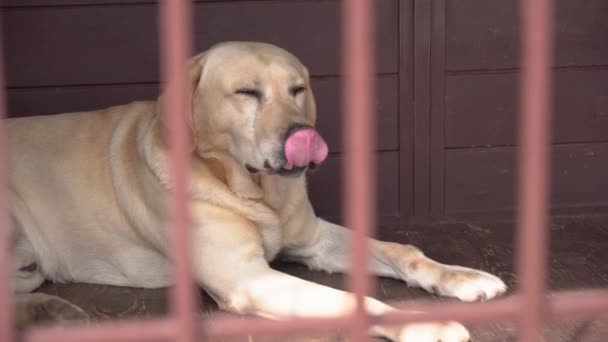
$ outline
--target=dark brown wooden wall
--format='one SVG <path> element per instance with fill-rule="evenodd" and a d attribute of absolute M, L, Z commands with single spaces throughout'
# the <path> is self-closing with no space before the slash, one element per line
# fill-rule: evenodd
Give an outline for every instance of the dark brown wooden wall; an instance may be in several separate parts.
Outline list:
<path fill-rule="evenodd" d="M 516 167 L 519 64 L 519 1 L 460 0 L 456 1 L 431 1 L 431 15 L 430 128 L 430 213 L 437 215 L 452 216 L 491 215 L 511 212 L 514 203 Z M 608 76 L 608 2 L 604 0 L 573 1 L 567 0 L 556 0 L 556 9 L 553 119 L 551 200 L 554 212 L 559 213 L 587 210 L 608 212 Z"/>
<path fill-rule="evenodd" d="M 467 216 L 503 215 L 512 209 L 515 159 L 518 65 L 518 1 L 447 0 L 376 0 L 377 26 L 378 145 L 377 149 L 379 214 L 384 219 L 401 217 L 407 220 Z M 159 82 L 156 1 L 146 0 L 4 0 L 3 11 L 9 111 L 11 116 L 42 115 L 71 111 L 91 110 L 157 96 Z M 608 75 L 608 2 L 601 0 L 574 1 L 558 0 L 553 199 L 555 207 L 574 212 L 577 208 L 605 210 L 608 206 Z M 339 0 L 198 0 L 195 5 L 195 47 L 198 52 L 221 40 L 255 40 L 275 43 L 295 53 L 311 70 L 319 107 L 319 128 L 330 144 L 330 158 L 321 170 L 309 176 L 311 198 L 319 214 L 330 217 L 340 217 L 342 143 L 340 129 L 340 81 Z"/>
<path fill-rule="evenodd" d="M 71 111 L 92 110 L 135 100 L 155 98 L 158 93 L 159 73 L 158 69 L 157 8 L 155 1 L 122 0 L 5 0 L 3 11 L 10 116 L 50 114 Z M 339 1 L 261 1 L 197 1 L 195 5 L 195 49 L 201 51 L 218 42 L 228 40 L 254 40 L 274 43 L 295 53 L 310 68 L 319 108 L 319 129 L 330 145 L 330 158 L 310 179 L 311 197 L 319 214 L 330 217 L 340 216 L 340 175 L 342 158 L 341 119 L 339 84 L 340 80 Z M 398 70 L 399 66 L 399 21 L 398 0 L 379 0 L 377 4 L 378 18 L 377 36 L 382 43 L 377 50 L 378 118 L 378 183 L 381 217 L 396 217 L 399 212 L 399 152 Z"/>

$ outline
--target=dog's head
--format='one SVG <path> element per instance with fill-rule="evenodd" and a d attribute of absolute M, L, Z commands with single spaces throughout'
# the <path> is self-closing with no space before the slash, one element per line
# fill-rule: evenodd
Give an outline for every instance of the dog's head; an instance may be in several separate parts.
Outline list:
<path fill-rule="evenodd" d="M 316 106 L 307 70 L 297 58 L 285 50 L 270 44 L 249 42 L 230 42 L 219 44 L 190 60 L 188 71 L 193 90 L 191 121 L 193 144 L 198 152 L 202 154 L 211 150 L 219 150 L 230 153 L 244 168 L 253 173 L 260 172 L 297 177 L 310 167 L 315 167 L 326 158 L 328 151 L 327 145 L 314 128 L 316 120 Z"/>

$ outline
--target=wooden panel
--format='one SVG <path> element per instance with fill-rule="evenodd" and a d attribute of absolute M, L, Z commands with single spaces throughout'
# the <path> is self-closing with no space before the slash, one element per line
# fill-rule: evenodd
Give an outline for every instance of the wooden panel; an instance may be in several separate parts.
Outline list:
<path fill-rule="evenodd" d="M 447 68 L 451 70 L 475 69 L 511 68 L 519 65 L 519 16 L 518 1 L 458 0 L 460 1 L 447 1 L 447 40 L 446 44 L 447 56 L 446 60 Z M 608 35 L 608 1 L 599 0 L 574 1 L 570 0 L 556 0 L 556 65 L 562 66 L 571 65 L 591 65 L 608 64 L 608 46 L 606 42 Z"/>
<path fill-rule="evenodd" d="M 313 81 L 313 85 L 317 99 L 318 111 L 318 125 L 320 133 L 324 136 L 331 147 L 333 151 L 343 151 L 342 124 L 341 93 L 337 78 L 322 78 Z M 399 148 L 398 91 L 398 78 L 395 76 L 383 76 L 378 78 L 377 85 L 377 138 L 377 150 L 395 150 Z"/>
<path fill-rule="evenodd" d="M 8 112 L 10 117 L 59 114 L 59 113 L 96 110 L 103 109 L 111 106 L 125 104 L 133 101 L 155 99 L 158 95 L 158 84 L 153 84 L 135 85 L 84 86 L 76 87 L 61 87 L 9 89 L 7 95 Z"/>
<path fill-rule="evenodd" d="M 158 0 L 3 0 L 1 7 L 40 7 L 63 6 L 97 5 L 135 4 L 153 4 L 158 2 Z M 242 0 L 191 0 L 196 3 L 201 2 L 233 2 L 244 1 Z M 273 0 L 255 0 L 258 1 L 275 1 Z"/>
<path fill-rule="evenodd" d="M 415 33 L 414 46 L 414 69 L 413 120 L 414 148 L 413 159 L 413 173 L 414 177 L 413 184 L 414 195 L 413 206 L 413 217 L 428 218 L 430 207 L 430 164 L 431 98 L 431 2 L 426 0 L 415 0 L 414 9 L 414 29 Z"/>
<path fill-rule="evenodd" d="M 150 82 L 158 81 L 157 9 L 155 4 L 74 7 L 10 8 L 3 11 L 5 30 L 5 40 L 8 86 L 40 86 Z M 339 1 L 285 1 L 261 2 L 249 1 L 236 3 L 230 2 L 198 3 L 195 7 L 195 45 L 198 52 L 215 43 L 227 40 L 256 40 L 274 43 L 287 49 L 302 59 L 314 75 L 335 75 L 340 73 L 339 60 Z M 377 35 L 382 43 L 377 46 L 377 72 L 382 73 L 397 73 L 398 47 L 398 21 L 397 0 L 381 0 L 376 2 L 378 15 Z"/>
<path fill-rule="evenodd" d="M 513 144 L 516 138 L 515 131 L 518 108 L 517 96 L 518 74 L 502 74 L 483 74 L 451 75 L 446 78 L 446 89 L 445 100 L 446 104 L 445 123 L 446 147 L 487 146 Z"/>
<path fill-rule="evenodd" d="M 41 7 L 64 6 L 93 5 L 109 5 L 118 3 L 116 0 L 3 0 L 2 4 L 1 6 L 5 8 L 20 7 Z M 122 0 L 121 3 L 129 4 L 142 3 L 153 3 L 149 0 Z M 198 2 L 202 0 L 200 0 L 194 0 Z"/>
<path fill-rule="evenodd" d="M 125 85 L 45 88 L 11 89 L 8 93 L 8 104 L 10 117 L 37 115 L 55 114 L 65 112 L 96 110 L 137 100 L 147 100 L 156 98 L 158 91 L 158 87 L 155 83 L 145 85 Z M 318 126 L 321 133 L 326 139 L 333 153 L 343 150 L 341 123 L 342 119 L 340 93 L 340 78 L 334 77 L 313 78 L 312 85 L 315 91 L 318 108 Z M 377 116 L 378 138 L 377 150 L 398 150 L 398 109 L 397 86 L 398 80 L 396 76 L 383 76 L 378 78 Z"/>
<path fill-rule="evenodd" d="M 414 204 L 414 93 L 414 0 L 402 0 L 399 5 L 400 19 L 400 47 L 399 100 L 399 149 L 399 179 L 400 193 L 399 197 L 401 221 L 403 224 L 413 218 Z"/>
<path fill-rule="evenodd" d="M 511 147 L 497 148 L 446 150 L 446 183 L 445 192 L 447 213 L 478 212 L 512 209 L 514 201 L 516 170 L 516 150 Z M 608 143 L 596 143 L 592 144 L 576 144 L 554 145 L 552 155 L 552 191 L 551 200 L 554 208 L 567 207 L 608 206 Z"/>
<path fill-rule="evenodd" d="M 310 199 L 317 214 L 322 217 L 337 218 L 341 218 L 342 214 L 342 179 L 341 175 L 342 169 L 342 155 L 330 155 L 327 161 L 316 171 L 309 174 L 309 191 Z M 382 152 L 377 154 L 377 201 L 378 215 L 381 217 L 396 217 L 399 211 L 398 182 L 399 182 L 398 163 L 398 152 Z"/>
<path fill-rule="evenodd" d="M 431 109 L 430 126 L 430 212 L 430 217 L 439 217 L 444 211 L 445 204 L 444 191 L 444 186 L 445 136 L 444 130 L 445 124 L 445 101 L 442 101 L 445 95 L 446 73 L 444 72 L 445 66 L 445 55 L 446 23 L 445 16 L 446 0 L 434 0 L 431 5 L 432 13 L 432 31 L 433 33 L 431 43 L 431 98 L 430 105 Z"/>
<path fill-rule="evenodd" d="M 453 147 L 511 145 L 516 143 L 516 132 L 518 105 L 518 75 L 513 73 L 452 75 L 446 79 L 446 146 Z M 554 130 L 553 142 L 577 142 L 608 141 L 608 70 L 562 70 L 555 73 Z"/>

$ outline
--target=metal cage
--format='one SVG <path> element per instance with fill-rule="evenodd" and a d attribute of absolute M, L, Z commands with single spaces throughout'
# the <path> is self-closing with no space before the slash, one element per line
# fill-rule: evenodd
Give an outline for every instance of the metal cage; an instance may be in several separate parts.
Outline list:
<path fill-rule="evenodd" d="M 373 182 L 375 170 L 372 162 L 374 138 L 373 116 L 374 14 L 373 0 L 344 0 L 342 7 L 342 62 L 344 74 L 343 87 L 344 113 L 349 116 L 344 127 L 346 154 L 344 203 L 348 226 L 354 230 L 352 261 L 359 266 L 350 276 L 350 289 L 356 294 L 357 306 L 353 313 L 342 317 L 294 319 L 275 321 L 256 318 L 230 318 L 217 315 L 199 322 L 195 320 L 195 288 L 192 277 L 188 235 L 189 218 L 186 206 L 187 166 L 187 131 L 184 117 L 174 115 L 168 118 L 171 150 L 171 169 L 177 186 L 170 203 L 173 217 L 171 232 L 175 283 L 171 292 L 171 314 L 163 319 L 140 321 L 122 321 L 89 326 L 30 328 L 19 338 L 25 341 L 189 341 L 211 338 L 258 334 L 267 335 L 328 331 L 338 328 L 351 332 L 353 340 L 366 340 L 370 323 L 398 323 L 447 319 L 465 322 L 512 321 L 519 326 L 520 341 L 538 341 L 544 321 L 559 318 L 579 318 L 608 313 L 608 290 L 571 291 L 547 294 L 545 287 L 547 251 L 547 231 L 550 129 L 551 70 L 553 45 L 552 32 L 553 4 L 551 0 L 522 0 L 521 60 L 522 74 L 520 87 L 519 158 L 517 269 L 520 282 L 519 292 L 508 298 L 477 304 L 452 303 L 446 304 L 404 304 L 408 311 L 400 311 L 380 316 L 367 315 L 362 298 L 374 287 L 367 273 L 367 244 L 365 238 L 373 226 L 375 189 Z M 186 113 L 186 90 L 182 68 L 191 51 L 191 0 L 162 0 L 160 4 L 160 23 L 163 77 L 169 86 L 166 105 L 173 110 L 164 113 Z M 16 340 L 9 289 L 9 241 L 5 198 L 6 173 L 0 166 L 0 326 L 0 341 Z M 4 73 L 0 66 L 0 115 L 5 115 Z M 3 128 L 0 119 L 0 160 L 5 160 Z M 424 313 L 411 313 L 412 309 L 420 309 Z"/>

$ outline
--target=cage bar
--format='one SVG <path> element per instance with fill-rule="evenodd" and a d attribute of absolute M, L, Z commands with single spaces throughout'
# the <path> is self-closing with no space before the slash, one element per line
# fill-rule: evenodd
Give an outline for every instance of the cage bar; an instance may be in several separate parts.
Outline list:
<path fill-rule="evenodd" d="M 402 324 L 406 322 L 414 322 L 434 320 L 455 320 L 463 322 L 484 323 L 500 320 L 514 323 L 518 320 L 523 302 L 521 296 L 514 296 L 509 298 L 494 300 L 482 303 L 464 303 L 460 302 L 444 303 L 425 301 L 402 304 L 396 307 L 404 310 L 371 317 L 372 323 L 385 324 Z M 227 338 L 248 335 L 263 335 L 274 336 L 298 333 L 324 332 L 347 328 L 352 324 L 350 316 L 331 318 L 297 318 L 281 320 L 272 320 L 255 317 L 237 317 L 220 314 L 216 314 L 202 322 L 198 330 L 200 338 Z M 58 327 L 32 327 L 20 339 L 25 342 L 51 342 L 55 341 L 94 342 L 108 338 L 108 331 L 118 330 L 112 334 L 113 341 L 172 341 L 175 331 L 170 320 L 148 320 L 101 323 L 89 327 L 81 326 L 64 328 Z M 608 290 L 598 289 L 594 290 L 577 290 L 552 293 L 548 300 L 548 319 L 579 319 L 603 316 L 608 316 Z M 136 335 L 133 334 L 134 329 L 138 329 Z"/>
<path fill-rule="evenodd" d="M 118 342 L 154 342 L 175 341 L 177 337 L 174 320 L 168 319 L 152 319 L 150 320 L 124 321 L 103 323 L 97 323 L 89 326 L 85 325 L 69 326 L 63 327 L 59 326 L 51 327 L 34 327 L 27 330 L 20 338 L 21 341 L 36 342 L 105 342 L 109 341 Z"/>
<path fill-rule="evenodd" d="M 6 97 L 3 41 L 2 23 L 0 20 L 0 341 L 12 341 L 14 335 L 13 308 L 13 304 L 11 299 L 12 293 L 11 275 L 12 267 L 10 259 L 10 236 L 7 207 L 7 171 L 5 166 L 7 161 L 5 141 L 6 141 L 4 122 L 6 116 Z"/>
<path fill-rule="evenodd" d="M 160 3 L 161 49 L 162 72 L 166 86 L 166 100 L 162 104 L 163 115 L 168 125 L 168 136 L 170 156 L 170 167 L 173 188 L 170 195 L 171 223 L 169 227 L 171 240 L 174 283 L 171 292 L 171 311 L 177 324 L 178 336 L 178 341 L 191 342 L 195 341 L 195 325 L 196 299 L 192 273 L 192 264 L 189 228 L 191 223 L 187 206 L 187 197 L 189 182 L 189 131 L 187 126 L 188 116 L 192 115 L 189 103 L 191 87 L 187 79 L 186 70 L 187 59 L 191 56 L 192 28 L 191 18 L 192 8 L 191 0 L 165 0 Z"/>
<path fill-rule="evenodd" d="M 369 252 L 367 238 L 373 234 L 372 226 L 375 221 L 375 162 L 373 158 L 373 151 L 375 144 L 375 119 L 373 115 L 374 105 L 374 59 L 373 48 L 375 38 L 373 34 L 374 18 L 374 7 L 373 0 L 351 0 L 342 2 L 342 45 L 343 91 L 342 95 L 344 132 L 345 160 L 343 168 L 344 182 L 343 199 L 346 225 L 353 230 L 351 265 L 349 285 L 355 296 L 357 305 L 355 310 L 352 335 L 353 341 L 366 341 L 369 323 L 364 300 L 365 296 L 372 292 L 373 284 L 368 271 Z"/>
<path fill-rule="evenodd" d="M 568 291 L 556 294 L 551 292 L 548 296 L 553 298 L 547 301 L 548 312 L 551 318 L 562 318 L 575 319 L 588 318 L 600 316 L 608 316 L 608 290 L 604 289 L 590 289 L 586 290 L 582 290 Z"/>
<path fill-rule="evenodd" d="M 475 322 L 482 323 L 500 320 L 513 322 L 519 317 L 521 305 L 524 303 L 520 295 L 494 300 L 482 303 L 465 303 L 461 302 L 441 303 L 426 301 L 411 302 L 394 305 L 402 310 L 371 317 L 371 322 L 381 324 L 402 324 L 408 322 L 418 322 L 434 320 L 455 320 L 463 322 Z M 304 318 L 276 321 L 259 318 L 252 318 L 248 319 L 216 316 L 208 319 L 204 323 L 204 336 L 216 338 L 241 336 L 246 334 L 259 335 L 268 335 L 311 332 L 321 332 L 344 328 L 351 324 L 349 317 L 327 318 Z M 577 290 L 552 293 L 548 302 L 549 316 L 554 319 L 563 318 L 586 318 L 604 315 L 608 316 L 608 290 Z"/>
<path fill-rule="evenodd" d="M 551 0 L 522 1 L 522 68 L 520 128 L 521 147 L 519 177 L 518 273 L 521 279 L 521 290 L 514 296 L 478 304 L 454 303 L 409 302 L 398 307 L 403 310 L 379 316 L 368 316 L 364 310 L 363 296 L 371 292 L 373 285 L 368 276 L 368 251 L 366 237 L 373 234 L 372 226 L 375 218 L 375 171 L 372 153 L 375 139 L 374 102 L 374 10 L 372 0 L 343 1 L 343 43 L 342 50 L 344 73 L 343 91 L 345 134 L 345 187 L 344 198 L 347 223 L 354 231 L 352 250 L 353 267 L 350 278 L 350 287 L 355 292 L 358 306 L 355 315 L 332 318 L 293 318 L 275 321 L 259 318 L 238 318 L 217 314 L 198 323 L 195 319 L 195 289 L 193 285 L 188 229 L 190 222 L 186 204 L 188 180 L 188 133 L 187 124 L 189 89 L 185 73 L 186 60 L 191 54 L 191 0 L 165 0 L 161 2 L 160 15 L 163 78 L 168 85 L 163 111 L 169 127 L 170 156 L 174 187 L 171 197 L 171 245 L 174 264 L 175 285 L 171 293 L 171 316 L 165 319 L 115 322 L 63 327 L 32 327 L 20 336 L 22 341 L 174 341 L 193 341 L 197 338 L 231 337 L 255 334 L 276 336 L 297 333 L 323 332 L 338 329 L 352 329 L 354 340 L 366 340 L 369 323 L 388 324 L 435 320 L 456 320 L 464 322 L 484 322 L 502 320 L 520 323 L 522 341 L 538 340 L 542 319 L 585 318 L 608 314 L 608 290 L 567 291 L 550 293 L 545 291 L 548 204 L 551 78 L 550 68 L 553 43 L 551 35 L 553 9 Z M 0 279 L 10 279 L 8 219 L 6 211 L 5 166 L 0 168 Z M 0 341 L 12 341 L 14 332 L 10 282 L 0 280 Z M 0 161 L 5 159 L 3 121 L 5 110 L 5 96 L 2 54 L 0 57 Z"/>
<path fill-rule="evenodd" d="M 512 321 L 519 320 L 523 306 L 527 304 L 520 294 L 506 298 L 492 300 L 487 302 L 474 304 L 460 302 L 439 304 L 434 302 L 424 301 L 417 303 L 410 303 L 396 306 L 404 310 L 378 317 L 378 322 L 389 323 L 419 322 L 433 320 L 455 320 L 465 323 L 479 323 L 497 321 Z M 549 293 L 547 300 L 547 317 L 553 319 L 578 319 L 602 316 L 608 316 L 608 290 L 600 289 L 592 290 L 574 290 Z"/>
<path fill-rule="evenodd" d="M 520 341 L 538 341 L 546 304 L 543 295 L 545 290 L 548 231 L 547 227 L 548 213 L 549 174 L 551 129 L 550 121 L 551 93 L 551 69 L 553 50 L 552 31 L 553 5 L 551 0 L 521 1 L 522 28 L 521 32 L 522 52 L 521 58 L 522 70 L 520 84 L 520 98 L 519 139 L 520 145 L 518 182 L 518 237 L 517 244 L 518 250 L 517 269 L 521 286 L 520 290 L 525 304 L 522 308 Z"/>
<path fill-rule="evenodd" d="M 306 318 L 297 318 L 278 320 L 271 320 L 262 318 L 254 317 L 248 319 L 229 317 L 222 317 L 218 315 L 204 321 L 202 335 L 207 338 L 228 338 L 248 335 L 263 336 L 274 336 L 304 333 L 317 333 L 333 331 L 337 329 L 348 329 L 352 324 L 352 318 L 348 315 L 340 317 Z"/>

